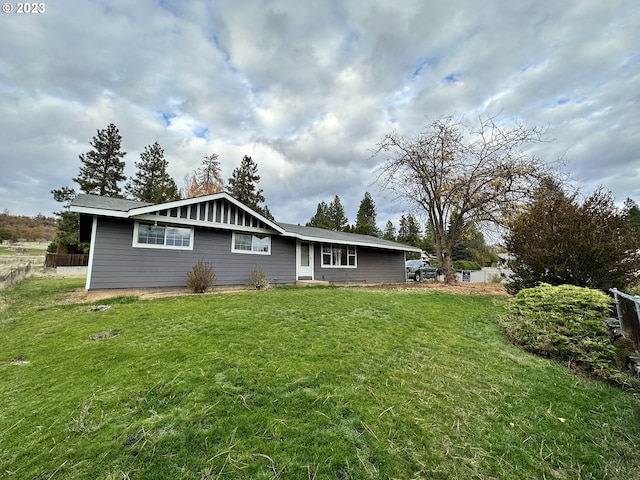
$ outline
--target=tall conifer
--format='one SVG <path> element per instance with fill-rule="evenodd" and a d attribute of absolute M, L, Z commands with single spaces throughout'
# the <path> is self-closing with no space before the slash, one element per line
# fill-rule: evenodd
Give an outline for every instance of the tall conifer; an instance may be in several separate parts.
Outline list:
<path fill-rule="evenodd" d="M 112 122 L 106 129 L 98 130 L 97 134 L 90 143 L 93 150 L 79 156 L 82 164 L 78 177 L 73 179 L 79 186 L 81 192 L 103 196 L 121 198 L 122 194 L 119 182 L 126 180 L 124 173 L 125 163 L 122 159 L 127 153 L 120 150 L 122 138 L 116 126 Z"/>
<path fill-rule="evenodd" d="M 143 153 L 140 154 L 141 161 L 134 163 L 138 170 L 135 176 L 131 178 L 125 187 L 125 191 L 131 196 L 138 200 L 153 203 L 161 203 L 180 199 L 180 195 L 175 182 L 167 171 L 168 163 L 164 156 L 164 150 L 156 141 L 154 144 L 146 147 Z"/>

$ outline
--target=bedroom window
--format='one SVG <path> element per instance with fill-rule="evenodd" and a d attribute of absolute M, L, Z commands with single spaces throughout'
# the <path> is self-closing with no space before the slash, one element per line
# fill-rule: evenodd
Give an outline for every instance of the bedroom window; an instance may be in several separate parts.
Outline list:
<path fill-rule="evenodd" d="M 343 245 L 323 244 L 322 249 L 322 267 L 338 267 L 357 268 L 357 258 L 356 247 L 352 245 Z"/>
<path fill-rule="evenodd" d="M 245 253 L 270 255 L 271 237 L 266 235 L 238 233 L 234 232 L 232 242 L 232 252 L 237 253 Z"/>
<path fill-rule="evenodd" d="M 193 228 L 178 227 L 166 225 L 157 225 L 156 223 L 136 222 L 134 229 L 134 237 L 133 246 L 147 248 L 165 248 L 191 250 L 193 249 Z"/>

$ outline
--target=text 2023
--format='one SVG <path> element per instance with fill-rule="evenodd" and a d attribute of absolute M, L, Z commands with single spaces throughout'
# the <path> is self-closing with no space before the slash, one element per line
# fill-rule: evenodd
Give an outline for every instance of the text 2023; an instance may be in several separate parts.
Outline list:
<path fill-rule="evenodd" d="M 45 13 L 46 9 L 46 6 L 44 2 L 38 3 L 35 2 L 31 3 L 16 3 L 16 13 L 18 14 L 25 13 L 23 14 L 36 13 Z"/>

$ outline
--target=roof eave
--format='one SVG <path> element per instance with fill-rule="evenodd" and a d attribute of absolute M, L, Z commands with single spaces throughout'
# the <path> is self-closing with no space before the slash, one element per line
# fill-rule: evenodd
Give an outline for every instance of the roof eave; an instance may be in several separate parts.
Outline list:
<path fill-rule="evenodd" d="M 128 211 L 123 211 L 107 209 L 74 205 L 69 205 L 69 211 L 76 213 L 86 214 L 93 215 L 99 215 L 120 218 L 128 218 L 129 216 Z"/>
<path fill-rule="evenodd" d="M 306 235 L 294 232 L 287 231 L 282 236 L 296 238 L 305 241 L 321 243 L 325 243 L 360 246 L 379 249 L 400 251 L 421 253 L 422 249 L 408 245 L 398 244 L 394 245 L 384 244 L 380 244 L 373 242 L 343 239 L 333 239 Z"/>

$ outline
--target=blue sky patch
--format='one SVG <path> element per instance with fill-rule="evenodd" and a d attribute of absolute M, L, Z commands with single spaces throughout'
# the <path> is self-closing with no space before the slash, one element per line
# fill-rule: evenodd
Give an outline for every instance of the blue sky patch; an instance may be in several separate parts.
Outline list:
<path fill-rule="evenodd" d="M 443 82 L 448 83 L 458 83 L 460 80 L 460 74 L 453 72 L 443 78 Z"/>

